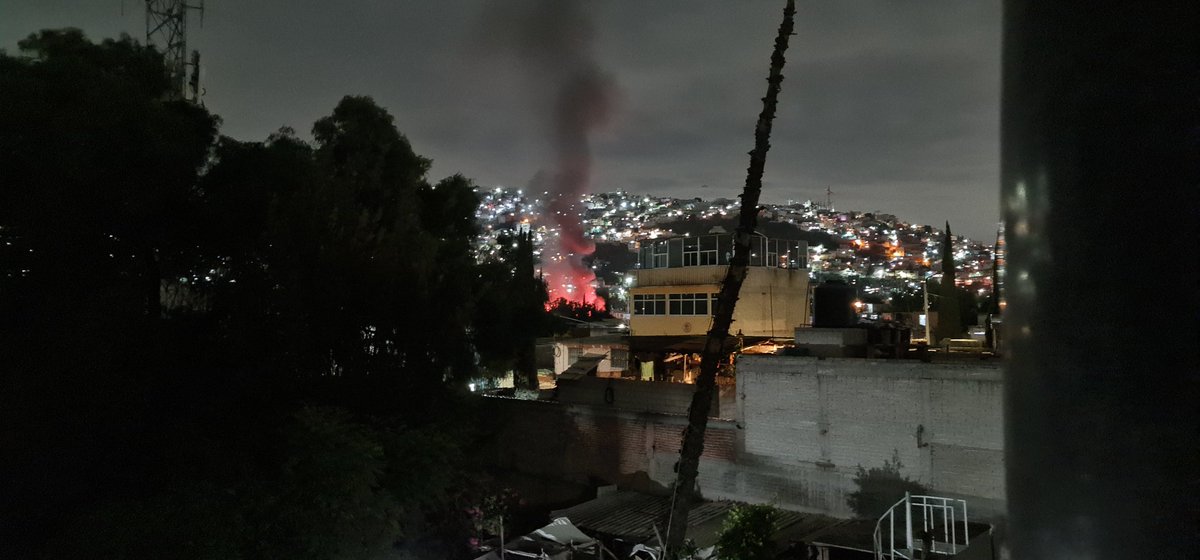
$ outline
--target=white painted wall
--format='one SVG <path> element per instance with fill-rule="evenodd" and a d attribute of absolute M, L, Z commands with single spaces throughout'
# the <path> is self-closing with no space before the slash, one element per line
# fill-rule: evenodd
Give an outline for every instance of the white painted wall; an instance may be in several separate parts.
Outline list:
<path fill-rule="evenodd" d="M 902 464 L 901 474 L 927 485 L 933 492 L 982 499 L 984 509 L 999 510 L 1004 498 L 1002 386 L 1000 365 L 993 363 L 933 364 L 904 360 L 825 359 L 773 356 L 742 356 L 738 363 L 738 389 L 739 461 L 800 481 L 808 480 L 811 487 L 794 489 L 803 507 L 824 507 L 836 514 L 845 514 L 844 495 L 854 490 L 853 478 L 859 467 L 877 467 L 896 456 Z M 748 498 L 763 492 L 779 492 L 778 481 L 765 480 L 757 490 L 751 477 L 742 476 L 738 487 L 713 483 L 710 494 L 742 493 Z"/>

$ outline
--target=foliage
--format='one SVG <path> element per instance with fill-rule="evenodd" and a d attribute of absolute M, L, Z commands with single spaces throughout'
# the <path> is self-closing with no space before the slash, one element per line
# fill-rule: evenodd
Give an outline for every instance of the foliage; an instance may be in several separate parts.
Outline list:
<path fill-rule="evenodd" d="M 858 489 L 847 496 L 847 504 L 860 518 L 875 519 L 879 517 L 904 496 L 906 492 L 913 494 L 925 494 L 928 490 L 919 483 L 901 475 L 900 470 L 903 466 L 897 454 L 890 460 L 885 461 L 882 466 L 865 469 L 860 465 L 854 480 Z"/>
<path fill-rule="evenodd" d="M 479 266 L 474 322 L 474 344 L 484 366 L 490 371 L 503 372 L 513 368 L 518 374 L 518 383 L 528 388 L 537 389 L 535 352 L 536 336 L 550 334 L 551 322 L 545 307 L 548 297 L 545 284 L 540 278 L 534 276 L 534 261 L 532 237 L 527 235 L 501 236 L 499 240 L 500 249 L 498 257 Z"/>
<path fill-rule="evenodd" d="M 510 488 L 505 488 L 498 491 L 487 493 L 479 503 L 467 509 L 466 513 L 471 520 L 476 542 L 492 537 L 498 537 L 506 533 L 511 537 L 511 533 L 508 529 L 512 522 L 512 516 L 522 502 L 518 493 Z"/>
<path fill-rule="evenodd" d="M 0 523 L 18 537 L 0 544 L 0 556 L 26 557 L 50 549 L 65 557 L 161 557 L 163 549 L 184 558 L 370 557 L 431 536 L 454 543 L 467 531 L 461 513 L 469 463 L 458 442 L 470 440 L 471 411 L 456 395 L 456 385 L 474 369 L 470 348 L 480 272 L 471 250 L 477 199 L 471 181 L 457 175 L 436 182 L 426 179 L 430 161 L 416 154 L 387 111 L 367 97 L 348 96 L 314 126 L 311 144 L 287 128 L 259 143 L 217 136 L 218 117 L 195 105 L 164 100 L 167 86 L 161 54 L 126 37 L 93 44 L 77 30 L 43 31 L 20 42 L 21 56 L 0 55 L 0 353 L 6 366 L 0 447 L 5 449 L 0 491 L 7 499 Z M 178 293 L 185 305 L 163 306 L 162 292 Z"/>
<path fill-rule="evenodd" d="M 26 257 L 16 270 L 1 262 L 3 287 L 28 293 L 27 305 L 41 307 L 57 302 L 69 306 L 97 303 L 94 294 L 67 290 L 85 269 L 90 284 L 106 292 L 102 297 L 133 314 L 157 313 L 159 277 L 178 253 L 189 249 L 179 238 L 195 223 L 190 212 L 180 212 L 193 198 L 193 186 L 215 134 L 217 118 L 190 104 L 160 101 L 167 84 L 161 70 L 161 56 L 126 37 L 96 45 L 85 39 L 80 30 L 70 30 L 35 33 L 18 44 L 27 57 L 0 57 L 0 170 L 0 223 L 14 238 L 16 248 Z M 19 307 L 11 312 L 32 313 Z"/>
<path fill-rule="evenodd" d="M 585 322 L 594 322 L 612 318 L 611 314 L 593 304 L 569 301 L 564 298 L 560 298 L 549 305 L 549 311 L 553 314 L 558 316 Z"/>
<path fill-rule="evenodd" d="M 594 253 L 584 258 L 584 264 L 593 268 L 598 278 L 603 280 L 605 284 L 614 285 L 619 285 L 623 282 L 625 274 L 637 267 L 637 254 L 624 243 L 604 241 L 596 241 Z"/>
<path fill-rule="evenodd" d="M 354 420 L 346 410 L 324 407 L 305 407 L 276 429 L 261 434 L 266 451 L 241 455 L 220 452 L 209 457 L 221 463 L 205 465 L 210 476 L 203 480 L 184 479 L 182 486 L 141 499 L 107 504 L 80 517 L 72 528 L 52 544 L 52 555 L 66 557 L 158 558 L 167 549 L 177 558 L 380 558 L 391 555 L 396 541 L 428 531 L 417 514 L 439 492 L 447 492 L 462 481 L 439 479 L 437 471 L 429 471 L 433 478 L 414 481 L 413 472 L 424 472 L 422 461 L 445 459 L 445 447 L 429 446 L 427 436 L 420 431 L 390 429 Z M 270 445 L 267 436 L 278 439 L 279 445 Z"/>
<path fill-rule="evenodd" d="M 718 535 L 717 549 L 720 558 L 731 560 L 771 560 L 775 553 L 775 543 L 772 539 L 776 523 L 780 516 L 780 511 L 771 505 L 739 505 L 730 510 Z"/>
<path fill-rule="evenodd" d="M 960 324 L 966 326 L 972 326 L 978 323 L 978 299 L 973 291 L 965 288 L 956 288 L 956 297 L 951 298 L 951 304 L 957 305 Z M 888 304 L 888 310 L 895 312 L 922 312 L 924 307 L 924 295 L 919 289 L 912 292 L 893 294 Z M 941 297 L 941 283 L 930 282 L 928 288 L 930 309 L 941 314 L 945 306 Z"/>
<path fill-rule="evenodd" d="M 950 312 L 939 313 L 936 337 L 938 339 L 955 338 L 961 335 L 964 329 L 959 298 L 959 291 L 956 286 L 956 266 L 953 251 L 953 237 L 947 221 L 942 243 L 941 252 L 941 260 L 942 276 L 941 280 L 939 309 L 944 309 Z"/>

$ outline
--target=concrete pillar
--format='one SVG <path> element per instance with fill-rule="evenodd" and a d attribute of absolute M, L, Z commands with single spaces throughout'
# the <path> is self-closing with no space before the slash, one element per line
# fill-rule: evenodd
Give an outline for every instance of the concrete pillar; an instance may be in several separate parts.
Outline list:
<path fill-rule="evenodd" d="M 1200 2 L 1119 3 L 1086 1 L 1006 0 L 1004 20 L 1002 197 L 1009 247 L 1007 339 L 1011 352 L 1006 381 L 1006 456 L 1011 559 L 1051 559 L 1186 558 L 1198 554 L 1200 468 L 1198 284 L 1200 146 Z"/>

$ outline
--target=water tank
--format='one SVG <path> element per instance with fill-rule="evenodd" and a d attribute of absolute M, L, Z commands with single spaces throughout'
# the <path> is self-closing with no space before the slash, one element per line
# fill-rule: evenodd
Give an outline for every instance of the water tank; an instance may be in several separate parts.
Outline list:
<path fill-rule="evenodd" d="M 835 328 L 854 327 L 858 321 L 853 305 L 855 290 L 852 286 L 840 281 L 828 281 L 814 288 L 813 301 L 813 328 Z"/>

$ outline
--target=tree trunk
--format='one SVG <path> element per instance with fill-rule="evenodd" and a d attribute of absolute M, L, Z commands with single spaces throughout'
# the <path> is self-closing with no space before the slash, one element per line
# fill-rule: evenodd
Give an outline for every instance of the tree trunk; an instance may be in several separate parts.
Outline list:
<path fill-rule="evenodd" d="M 715 377 L 720 361 L 729 354 L 726 344 L 739 291 L 747 273 L 751 237 L 756 230 L 763 173 L 777 98 L 783 78 L 784 54 L 793 30 L 794 0 L 788 0 L 772 54 L 767 91 L 755 130 L 755 147 L 750 153 L 750 163 L 741 200 L 739 223 L 735 236 L 734 254 L 724 279 L 702 356 L 701 369 L 688 414 L 688 426 L 684 431 L 676 482 L 667 527 L 665 559 L 676 560 L 686 536 L 688 514 L 696 497 L 695 486 L 715 384 Z"/>
<path fill-rule="evenodd" d="M 162 278 L 160 261 L 153 247 L 147 246 L 141 250 L 143 264 L 142 295 L 145 316 L 152 321 L 158 320 L 162 316 L 161 294 Z"/>

